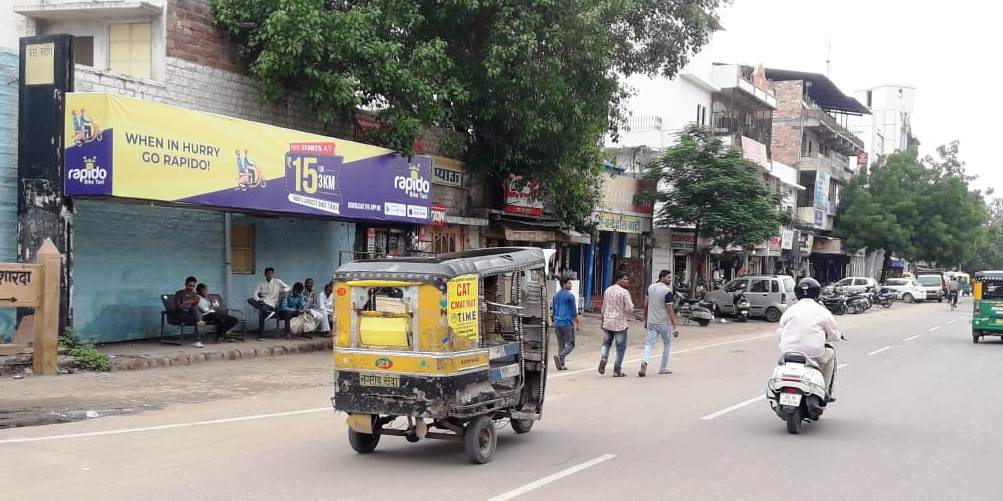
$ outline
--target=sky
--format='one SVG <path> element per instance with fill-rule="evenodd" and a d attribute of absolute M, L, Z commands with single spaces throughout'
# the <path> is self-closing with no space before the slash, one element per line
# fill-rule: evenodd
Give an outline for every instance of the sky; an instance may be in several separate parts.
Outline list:
<path fill-rule="evenodd" d="M 977 188 L 997 187 L 997 192 L 1003 192 L 1003 169 L 996 165 L 1002 155 L 996 148 L 1003 142 L 999 127 L 991 124 L 1003 118 L 1003 101 L 995 95 L 1003 83 L 1003 68 L 999 61 L 999 50 L 1003 45 L 1003 31 L 998 22 L 1003 9 L 990 2 L 955 0 L 948 2 L 884 0 L 736 0 L 718 11 L 725 30 L 715 35 L 713 52 L 715 61 L 826 73 L 827 48 L 831 42 L 831 80 L 849 96 L 858 90 L 883 84 L 911 85 L 916 87 L 916 101 L 913 119 L 913 132 L 921 142 L 920 154 L 933 154 L 937 146 L 955 140 L 960 140 L 960 159 L 965 162 L 969 173 L 980 176 L 974 183 Z"/>

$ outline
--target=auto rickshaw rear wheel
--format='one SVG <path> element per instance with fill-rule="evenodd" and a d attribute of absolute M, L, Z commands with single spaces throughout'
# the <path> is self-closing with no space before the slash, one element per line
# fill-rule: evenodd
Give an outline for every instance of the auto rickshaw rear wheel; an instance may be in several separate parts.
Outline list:
<path fill-rule="evenodd" d="M 512 429 L 518 434 L 524 434 L 530 432 L 534 425 L 535 421 L 531 419 L 511 419 L 510 424 L 511 422 Z"/>
<path fill-rule="evenodd" d="M 465 451 L 470 461 L 476 464 L 484 464 L 491 461 L 497 445 L 497 431 L 493 420 L 487 416 L 480 416 L 475 418 L 467 424 L 464 430 L 464 443 Z"/>
<path fill-rule="evenodd" d="M 352 449 L 361 454 L 365 454 L 373 452 L 379 443 L 380 437 L 380 433 L 369 434 L 356 432 L 349 428 L 348 433 L 349 441 Z"/>

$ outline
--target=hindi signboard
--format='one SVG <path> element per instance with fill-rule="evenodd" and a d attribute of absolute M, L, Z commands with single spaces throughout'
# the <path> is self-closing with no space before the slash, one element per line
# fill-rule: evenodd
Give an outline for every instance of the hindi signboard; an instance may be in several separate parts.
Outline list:
<path fill-rule="evenodd" d="M 41 264 L 0 263 L 0 305 L 12 307 L 33 307 L 39 305 L 41 289 Z"/>

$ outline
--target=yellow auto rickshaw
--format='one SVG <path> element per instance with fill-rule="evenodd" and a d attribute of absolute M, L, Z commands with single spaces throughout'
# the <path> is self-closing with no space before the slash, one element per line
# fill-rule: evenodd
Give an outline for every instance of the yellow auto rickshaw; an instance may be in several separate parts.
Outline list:
<path fill-rule="evenodd" d="M 546 379 L 550 297 L 546 282 L 547 254 L 536 248 L 492 248 L 431 257 L 393 258 L 354 261 L 339 268 L 334 274 L 335 346 L 335 386 L 332 400 L 335 410 L 348 413 L 349 443 L 359 453 L 373 452 L 383 435 L 403 436 L 412 443 L 427 438 L 461 440 L 471 462 L 489 463 L 497 444 L 497 423 L 509 422 L 516 433 L 527 433 L 542 414 Z"/>

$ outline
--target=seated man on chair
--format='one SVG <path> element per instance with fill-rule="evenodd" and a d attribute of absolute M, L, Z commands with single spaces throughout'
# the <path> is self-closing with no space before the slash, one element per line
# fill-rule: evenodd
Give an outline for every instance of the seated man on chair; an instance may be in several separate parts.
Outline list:
<path fill-rule="evenodd" d="M 264 269 L 264 281 L 260 282 L 257 286 L 253 297 L 248 299 L 248 304 L 255 308 L 259 313 L 259 333 L 263 333 L 265 320 L 269 319 L 274 315 L 282 293 L 288 291 L 289 287 L 285 283 L 279 279 L 274 277 L 275 273 L 274 268 L 269 267 Z"/>
<path fill-rule="evenodd" d="M 208 289 L 205 284 L 198 284 L 196 288 L 196 293 L 198 296 L 198 302 L 197 306 L 204 322 L 216 325 L 216 341 L 224 339 L 226 333 L 231 329 L 239 322 L 237 318 L 228 314 L 221 309 L 221 305 L 216 301 L 209 297 Z"/>

